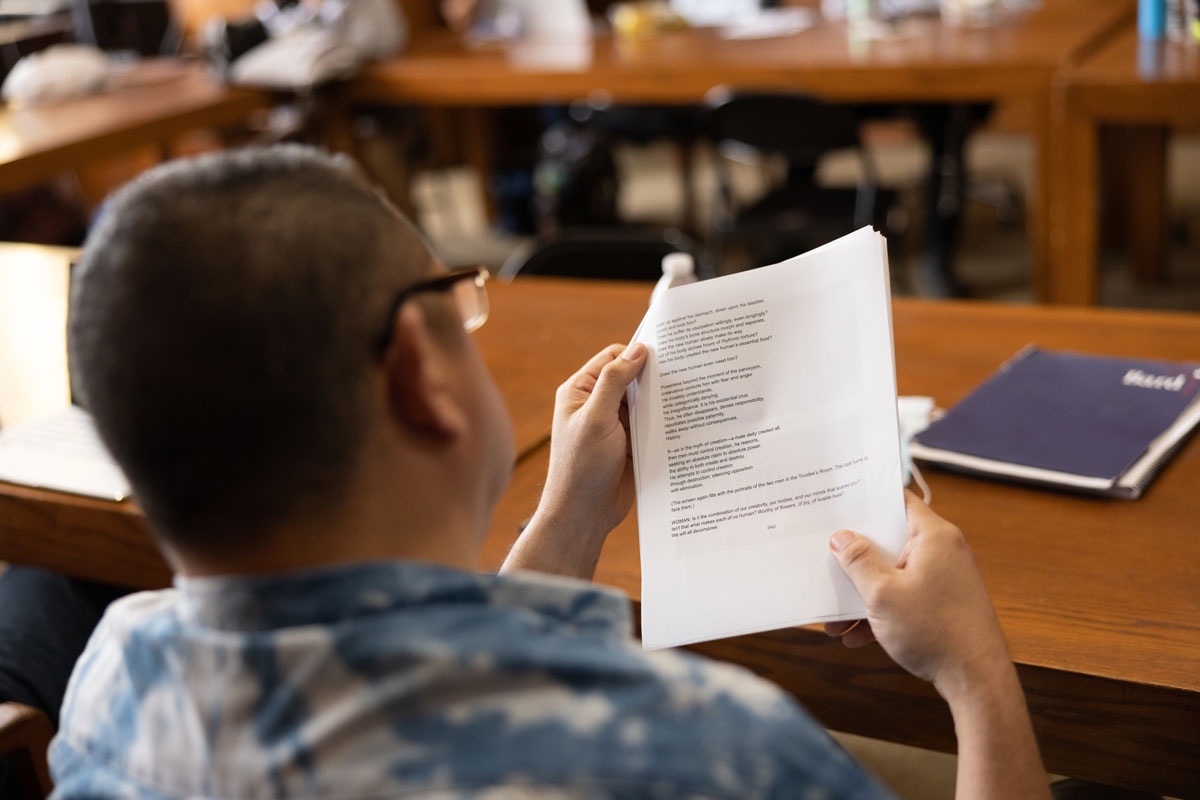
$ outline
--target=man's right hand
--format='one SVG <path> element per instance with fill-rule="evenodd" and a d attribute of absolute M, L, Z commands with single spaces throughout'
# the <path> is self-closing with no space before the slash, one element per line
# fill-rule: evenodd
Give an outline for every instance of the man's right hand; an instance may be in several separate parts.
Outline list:
<path fill-rule="evenodd" d="M 867 619 L 846 633 L 854 622 L 826 623 L 826 633 L 843 637 L 843 643 L 854 648 L 877 640 L 895 662 L 912 674 L 932 682 L 944 697 L 963 686 L 990 678 L 997 668 L 1011 668 L 1005 641 L 973 555 L 960 530 L 936 514 L 913 493 L 906 491 L 908 539 L 896 566 L 890 565 L 868 539 L 849 531 L 837 531 L 829 542 L 834 555 L 858 590 L 867 607 Z"/>
<path fill-rule="evenodd" d="M 868 539 L 849 531 L 837 531 L 829 543 L 835 557 L 861 594 L 867 608 L 866 621 L 829 623 L 824 626 L 830 636 L 841 636 L 846 646 L 855 647 L 877 640 L 892 659 L 909 672 L 932 682 L 951 707 L 958 742 L 957 797 L 961 800 L 1008 798 L 1049 798 L 1049 790 L 1016 671 L 972 553 L 960 530 L 928 509 L 912 492 L 906 492 L 908 539 L 896 565 L 890 564 Z"/>

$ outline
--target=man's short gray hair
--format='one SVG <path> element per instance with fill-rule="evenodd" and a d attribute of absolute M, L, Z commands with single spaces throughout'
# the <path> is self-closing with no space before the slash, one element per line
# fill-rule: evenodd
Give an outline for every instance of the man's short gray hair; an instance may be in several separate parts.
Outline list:
<path fill-rule="evenodd" d="M 74 280 L 69 325 L 70 363 L 85 406 L 94 414 L 101 436 L 130 479 L 136 497 L 160 533 L 169 540 L 201 549 L 224 548 L 240 537 L 322 504 L 344 487 L 365 439 L 373 340 L 395 292 L 431 270 L 429 255 L 411 228 L 363 179 L 348 160 L 297 145 L 232 151 L 169 163 L 138 178 L 110 198 L 87 242 Z"/>

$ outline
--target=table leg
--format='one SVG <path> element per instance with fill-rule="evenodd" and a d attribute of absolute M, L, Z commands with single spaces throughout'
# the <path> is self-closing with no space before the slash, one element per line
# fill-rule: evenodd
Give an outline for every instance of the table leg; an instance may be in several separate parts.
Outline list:
<path fill-rule="evenodd" d="M 1099 244 L 1100 252 L 1126 251 L 1128 243 L 1131 192 L 1129 187 L 1134 172 L 1127 160 L 1128 146 L 1127 138 L 1123 136 L 1129 129 L 1124 127 L 1103 126 L 1098 132 L 1100 195 Z"/>
<path fill-rule="evenodd" d="M 1051 184 L 1049 191 L 1051 229 L 1051 257 L 1042 300 L 1061 304 L 1090 305 L 1096 303 L 1098 292 L 1098 201 L 1099 179 L 1098 127 L 1095 120 L 1070 109 L 1065 101 L 1055 112 L 1055 166 L 1050 170 Z"/>
<path fill-rule="evenodd" d="M 1055 156 L 1057 142 L 1053 122 L 1053 97 L 1044 95 L 1035 102 L 1034 128 L 1035 150 L 1035 177 L 1033 189 L 1029 199 L 1028 229 L 1030 238 L 1031 274 L 1034 297 L 1041 302 L 1049 300 L 1051 264 L 1053 260 L 1051 238 L 1054 227 L 1053 215 L 1055 207 L 1053 193 L 1058 187 L 1055 177 L 1055 169 L 1058 162 Z"/>
<path fill-rule="evenodd" d="M 1142 282 L 1160 281 L 1164 276 L 1167 235 L 1167 189 L 1166 184 L 1168 131 L 1165 127 L 1148 126 L 1128 129 L 1126 133 L 1128 145 L 1124 158 L 1131 171 L 1128 187 L 1129 197 L 1128 241 L 1130 257 L 1136 278 Z"/>

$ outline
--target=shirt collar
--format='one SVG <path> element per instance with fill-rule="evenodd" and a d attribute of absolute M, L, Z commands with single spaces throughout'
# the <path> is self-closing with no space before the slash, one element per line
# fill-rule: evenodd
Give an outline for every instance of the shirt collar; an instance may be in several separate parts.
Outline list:
<path fill-rule="evenodd" d="M 482 605 L 528 609 L 576 626 L 609 628 L 622 635 L 633 635 L 630 601 L 619 591 L 576 579 L 530 572 L 504 574 L 474 573 L 432 564 L 404 561 L 380 561 L 284 573 L 247 576 L 175 577 L 184 620 L 207 628 L 247 632 L 297 626 L 331 624 L 354 617 L 423 606 Z"/>

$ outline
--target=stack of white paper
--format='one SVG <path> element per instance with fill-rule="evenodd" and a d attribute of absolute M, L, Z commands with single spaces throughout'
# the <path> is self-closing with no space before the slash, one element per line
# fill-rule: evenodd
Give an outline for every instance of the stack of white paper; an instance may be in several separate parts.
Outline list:
<path fill-rule="evenodd" d="M 906 538 L 899 444 L 886 243 L 881 235 L 864 228 L 819 249 L 777 265 L 672 289 L 651 308 L 634 338 L 650 347 L 650 359 L 629 392 L 642 566 L 642 633 L 646 648 L 658 648 L 807 623 L 862 617 L 865 610 L 857 593 L 827 549 L 832 533 L 846 527 L 868 536 L 895 560 Z"/>

